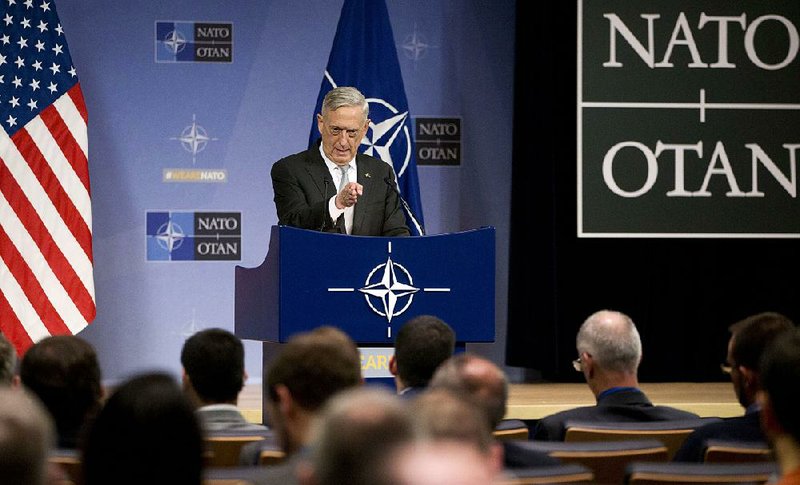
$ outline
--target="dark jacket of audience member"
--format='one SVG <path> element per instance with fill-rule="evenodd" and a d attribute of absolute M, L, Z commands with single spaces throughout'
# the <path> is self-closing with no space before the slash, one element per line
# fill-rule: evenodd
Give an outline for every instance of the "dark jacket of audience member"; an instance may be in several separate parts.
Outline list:
<path fill-rule="evenodd" d="M 137 376 L 124 383 L 112 394 L 89 430 L 82 454 L 84 485 L 198 485 L 202 484 L 203 450 L 203 441 L 198 421 L 191 403 L 174 380 L 168 375 L 155 373 Z"/>
<path fill-rule="evenodd" d="M 730 326 L 731 335 L 728 346 L 727 364 L 730 368 L 731 381 L 738 400 L 745 409 L 745 415 L 728 418 L 702 426 L 689 435 L 674 457 L 674 461 L 703 462 L 706 444 L 709 439 L 755 442 L 765 442 L 765 437 L 760 426 L 760 413 L 756 398 L 757 392 L 761 389 L 759 363 L 763 353 L 770 343 L 779 335 L 794 327 L 791 320 L 778 313 L 768 312 L 751 316 Z"/>
<path fill-rule="evenodd" d="M 89 421 L 100 407 L 103 394 L 101 382 L 101 371 L 94 348 L 86 341 L 76 336 L 62 335 L 47 337 L 30 347 L 25 354 L 20 365 L 20 377 L 23 385 L 34 393 L 43 403 L 55 421 L 59 448 L 76 448 L 85 422 Z"/>

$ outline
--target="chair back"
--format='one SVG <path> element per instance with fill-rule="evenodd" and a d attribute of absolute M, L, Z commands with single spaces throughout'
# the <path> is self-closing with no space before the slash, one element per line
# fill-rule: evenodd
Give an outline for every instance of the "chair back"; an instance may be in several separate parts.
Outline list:
<path fill-rule="evenodd" d="M 759 463 L 714 464 L 704 463 L 687 463 L 671 462 L 669 463 L 633 463 L 627 468 L 625 483 L 632 485 L 662 485 L 694 483 L 736 483 L 765 484 L 775 477 L 778 472 L 777 464 L 769 462 Z"/>
<path fill-rule="evenodd" d="M 263 469 L 257 466 L 236 466 L 234 467 L 208 467 L 204 470 L 203 485 L 251 485 L 265 483 L 263 475 Z"/>
<path fill-rule="evenodd" d="M 51 452 L 48 458 L 49 465 L 56 468 L 56 481 L 57 485 L 74 485 L 82 482 L 81 477 L 81 462 L 79 454 L 77 450 L 65 449 L 58 449 Z"/>
<path fill-rule="evenodd" d="M 285 460 L 286 456 L 285 452 L 279 449 L 275 448 L 262 448 L 259 454 L 259 464 L 263 466 L 269 466 L 276 465 L 281 463 Z"/>
<path fill-rule="evenodd" d="M 627 465 L 635 461 L 667 462 L 667 448 L 659 440 L 649 439 L 647 440 L 633 440 L 598 442 L 545 442 L 533 441 L 514 443 L 519 446 L 532 450 L 544 452 L 566 464 L 578 464 L 592 470 L 595 483 L 622 483 Z"/>
<path fill-rule="evenodd" d="M 205 451 L 205 465 L 208 467 L 229 467 L 238 466 L 239 462 L 239 457 L 242 449 L 245 445 L 266 439 L 264 435 L 212 435 L 204 437 Z"/>
<path fill-rule="evenodd" d="M 529 429 L 527 425 L 524 421 L 516 419 L 505 419 L 500 422 L 493 432 L 495 439 L 500 440 L 527 440 L 529 437 Z"/>
<path fill-rule="evenodd" d="M 549 484 L 572 483 L 594 483 L 594 476 L 590 468 L 575 463 L 556 466 L 549 466 L 509 470 L 506 473 L 506 477 L 500 481 L 500 485 L 528 485 Z"/>
<path fill-rule="evenodd" d="M 717 418 L 696 418 L 698 419 L 646 422 L 593 422 L 569 421 L 565 424 L 566 428 L 565 441 L 615 441 L 653 439 L 659 440 L 667 448 L 668 460 L 672 460 L 674 456 L 685 440 L 697 427 L 720 420 Z"/>
<path fill-rule="evenodd" d="M 728 440 L 708 440 L 705 447 L 704 460 L 707 463 L 737 463 L 760 462 L 770 462 L 775 460 L 772 451 L 766 442 L 752 442 Z"/>

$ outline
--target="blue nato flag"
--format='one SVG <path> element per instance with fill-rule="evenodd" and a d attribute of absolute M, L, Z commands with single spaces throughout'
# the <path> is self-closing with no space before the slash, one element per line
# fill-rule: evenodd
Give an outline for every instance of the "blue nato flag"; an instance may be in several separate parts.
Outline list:
<path fill-rule="evenodd" d="M 324 97 L 331 89 L 341 86 L 351 86 L 360 90 L 368 100 L 371 124 L 361 143 L 360 152 L 379 158 L 393 166 L 398 182 L 399 191 L 408 205 L 409 225 L 414 235 L 424 235 L 424 226 L 413 138 L 413 131 L 394 39 L 385 0 L 345 0 L 342 10 L 313 116 L 308 146 L 312 148 L 319 136 L 315 115 L 320 112 Z"/>

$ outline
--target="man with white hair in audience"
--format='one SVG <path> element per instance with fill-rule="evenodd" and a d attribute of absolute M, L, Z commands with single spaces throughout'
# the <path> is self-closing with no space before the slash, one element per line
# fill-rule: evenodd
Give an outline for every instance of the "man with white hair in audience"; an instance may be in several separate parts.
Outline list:
<path fill-rule="evenodd" d="M 590 315 L 581 326 L 576 338 L 578 357 L 573 363 L 576 370 L 583 373 L 588 385 L 596 399 L 596 405 L 574 408 L 545 417 L 536 424 L 533 435 L 534 440 L 563 441 L 566 433 L 565 423 L 569 420 L 597 422 L 639 422 L 662 421 L 699 418 L 696 414 L 665 406 L 655 406 L 639 388 L 638 369 L 642 356 L 642 346 L 639 334 L 634 323 L 629 316 L 617 311 L 603 310 Z"/>

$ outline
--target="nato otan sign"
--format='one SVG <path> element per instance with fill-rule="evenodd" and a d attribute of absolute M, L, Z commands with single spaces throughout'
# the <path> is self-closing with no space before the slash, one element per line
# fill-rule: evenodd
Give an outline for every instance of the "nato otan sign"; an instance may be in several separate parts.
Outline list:
<path fill-rule="evenodd" d="M 800 237 L 800 204 L 797 197 L 797 160 L 800 147 L 800 34 L 800 3 L 796 0 L 761 2 L 679 1 L 640 2 L 627 0 L 609 1 L 578 0 L 577 183 L 577 232 L 579 237 L 768 237 Z"/>

